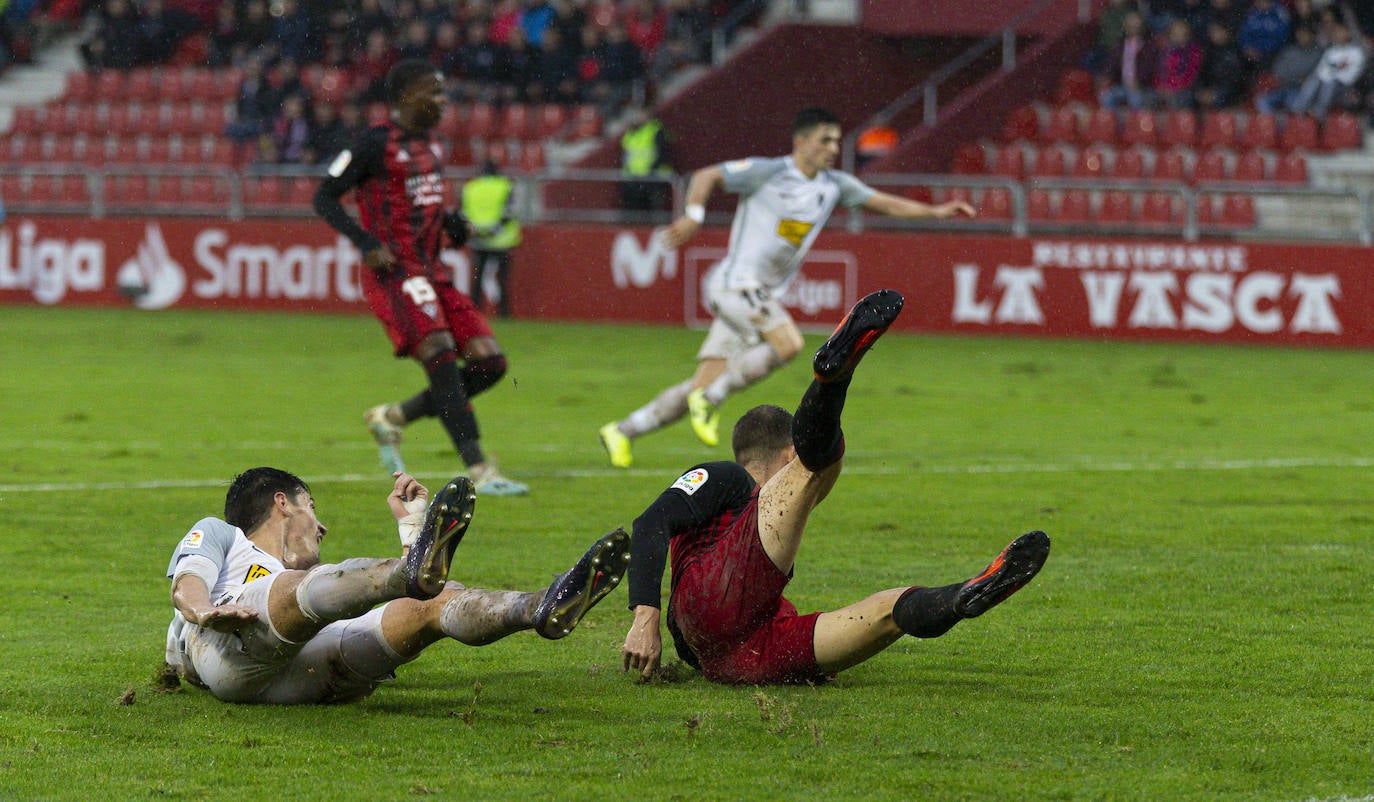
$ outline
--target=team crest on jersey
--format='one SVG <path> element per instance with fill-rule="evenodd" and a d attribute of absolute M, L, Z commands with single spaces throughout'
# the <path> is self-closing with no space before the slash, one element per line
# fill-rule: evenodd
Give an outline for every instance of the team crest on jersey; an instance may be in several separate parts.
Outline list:
<path fill-rule="evenodd" d="M 777 233 L 781 238 L 789 242 L 795 247 L 799 247 L 814 226 L 813 223 L 795 220 L 785 219 L 779 222 Z"/>
<path fill-rule="evenodd" d="M 202 545 L 204 538 L 204 531 L 196 529 L 190 532 L 186 535 L 182 543 L 184 548 L 197 548 Z"/>
<path fill-rule="evenodd" d="M 752 165 L 752 159 L 742 159 L 726 162 L 723 166 L 723 170 L 730 173 L 747 171 Z"/>
<path fill-rule="evenodd" d="M 270 575 L 272 573 L 269 569 L 257 564 L 252 564 L 245 575 L 243 582 L 246 583 L 262 577 Z"/>
<path fill-rule="evenodd" d="M 693 495 L 709 478 L 708 471 L 699 467 L 688 472 L 679 478 L 672 486 L 672 488 L 681 490 L 689 495 Z"/>

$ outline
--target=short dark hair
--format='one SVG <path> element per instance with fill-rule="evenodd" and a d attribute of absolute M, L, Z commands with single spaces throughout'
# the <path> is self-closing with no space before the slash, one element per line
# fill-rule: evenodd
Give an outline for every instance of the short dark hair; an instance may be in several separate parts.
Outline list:
<path fill-rule="evenodd" d="M 285 471 L 268 467 L 256 467 L 243 472 L 235 477 L 226 494 L 224 516 L 226 522 L 248 533 L 260 526 L 267 518 L 273 506 L 273 498 L 278 491 L 293 497 L 310 491 L 305 482 L 298 477 Z"/>
<path fill-rule="evenodd" d="M 428 62 L 420 59 L 406 59 L 397 63 L 388 71 L 385 81 L 386 95 L 389 102 L 393 104 L 398 103 L 405 92 L 415 83 L 422 78 L 430 76 L 437 72 L 437 68 Z"/>
<path fill-rule="evenodd" d="M 772 405 L 760 405 L 746 412 L 735 424 L 732 435 L 732 446 L 736 461 L 743 465 L 760 460 L 768 460 L 793 444 L 792 433 L 793 414 L 780 407 Z"/>
<path fill-rule="evenodd" d="M 824 107 L 806 107 L 795 114 L 791 131 L 794 136 L 807 133 L 818 126 L 827 124 L 840 125 L 840 120 L 834 113 Z"/>

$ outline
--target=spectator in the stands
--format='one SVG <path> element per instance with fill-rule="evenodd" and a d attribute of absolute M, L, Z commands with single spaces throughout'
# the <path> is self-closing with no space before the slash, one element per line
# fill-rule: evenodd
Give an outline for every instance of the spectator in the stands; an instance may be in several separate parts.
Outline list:
<path fill-rule="evenodd" d="M 580 2 L 576 3 L 565 0 L 554 0 L 551 4 L 556 14 L 551 26 L 558 29 L 564 46 L 569 48 L 577 59 L 581 54 L 582 31 L 590 22 L 584 4 Z"/>
<path fill-rule="evenodd" d="M 237 8 L 234 2 L 223 2 L 216 7 L 214 20 L 207 33 L 207 66 L 214 68 L 222 68 L 241 63 L 247 54 L 247 49 L 242 43 L 239 29 Z"/>
<path fill-rule="evenodd" d="M 459 28 L 456 22 L 450 19 L 434 27 L 434 34 L 431 60 L 448 81 L 456 81 L 463 73 L 463 61 L 462 44 Z"/>
<path fill-rule="evenodd" d="M 316 162 L 316 155 L 311 148 L 310 112 L 306 97 L 300 94 L 290 94 L 283 99 L 278 113 L 272 123 L 269 148 L 265 149 L 264 160 L 280 164 L 308 164 Z"/>
<path fill-rule="evenodd" d="M 651 61 L 656 54 L 665 36 L 667 16 L 663 8 L 653 0 L 630 0 L 623 17 L 627 38 L 639 48 L 645 61 Z"/>
<path fill-rule="evenodd" d="M 140 28 L 141 15 L 130 0 L 106 0 L 103 8 L 98 12 L 93 32 L 80 46 L 81 53 L 88 68 L 97 70 L 107 68 L 123 70 L 131 69 L 140 63 L 142 54 L 142 38 Z"/>
<path fill-rule="evenodd" d="M 271 46 L 274 23 L 270 15 L 266 0 L 247 0 L 243 7 L 239 22 L 239 37 L 247 53 L 265 53 Z"/>
<path fill-rule="evenodd" d="M 397 60 L 415 60 L 435 62 L 431 38 L 431 30 L 428 24 L 422 18 L 413 18 L 402 25 L 400 38 L 397 44 Z"/>
<path fill-rule="evenodd" d="M 195 17 L 178 8 L 168 6 L 165 0 L 143 0 L 142 11 L 139 23 L 139 33 L 141 54 L 139 61 L 141 65 L 160 65 L 170 62 L 185 38 L 197 31 L 199 23 Z"/>
<path fill-rule="evenodd" d="M 461 74 L 458 93 L 463 97 L 484 102 L 493 102 L 499 93 L 498 71 L 501 58 L 500 48 L 490 38 L 488 25 L 484 20 L 478 19 L 469 23 L 465 30 L 465 39 L 460 52 Z"/>
<path fill-rule="evenodd" d="M 1242 0 L 1210 0 L 1209 23 L 1214 22 L 1219 23 L 1228 29 L 1234 42 L 1239 29 L 1247 6 Z"/>
<path fill-rule="evenodd" d="M 1208 27 L 1208 36 L 1204 51 L 1201 69 L 1194 93 L 1197 108 L 1204 110 L 1222 109 L 1234 105 L 1241 101 L 1245 88 L 1242 57 L 1235 44 L 1232 31 L 1219 21 L 1212 21 Z"/>
<path fill-rule="evenodd" d="M 544 33 L 553 25 L 558 13 L 547 0 L 525 0 L 524 6 L 519 15 L 519 26 L 529 47 L 535 50 L 543 50 Z"/>
<path fill-rule="evenodd" d="M 624 26 L 614 22 L 606 31 L 605 39 L 597 49 L 596 56 L 599 68 L 597 83 L 593 89 L 593 96 L 602 107 L 604 116 L 610 117 L 628 102 L 633 95 L 636 82 L 641 81 L 646 77 L 647 71 L 642 52 L 629 40 Z"/>
<path fill-rule="evenodd" d="M 1252 4 L 1242 19 L 1236 40 L 1246 66 L 1248 76 L 1253 77 L 1270 68 L 1280 49 L 1292 39 L 1291 23 L 1287 9 L 1274 0 L 1252 0 Z"/>
<path fill-rule="evenodd" d="M 1295 99 L 1302 84 L 1312 73 L 1321 59 L 1323 48 L 1318 44 L 1314 30 L 1304 24 L 1293 29 L 1294 41 L 1280 50 L 1269 71 L 1276 84 L 1273 88 L 1260 93 L 1256 98 L 1256 107 L 1261 113 L 1274 114 L 1286 111 L 1289 104 Z"/>
<path fill-rule="evenodd" d="M 454 16 L 451 9 L 439 0 L 417 0 L 416 7 L 416 16 L 424 21 L 431 29 L 436 30 L 445 24 L 454 22 Z"/>
<path fill-rule="evenodd" d="M 522 32 L 518 27 L 509 31 L 503 52 L 503 56 L 498 74 L 501 86 L 501 95 L 504 100 L 510 102 L 526 102 L 529 98 L 528 87 L 535 77 L 536 54 L 528 45 Z"/>
<path fill-rule="evenodd" d="M 1154 100 L 1151 89 L 1158 64 L 1158 54 L 1153 39 L 1142 14 L 1134 11 L 1126 15 L 1123 39 L 1110 60 L 1106 69 L 1098 77 L 1099 94 L 1101 105 L 1110 109 L 1143 109 L 1152 107 Z"/>
<path fill-rule="evenodd" d="M 536 102 L 574 103 L 578 98 L 578 86 L 575 53 L 564 44 L 559 27 L 550 27 L 543 33 L 543 44 L 539 49 L 535 59 L 533 79 L 530 85 L 530 100 Z"/>
<path fill-rule="evenodd" d="M 267 77 L 265 66 L 259 56 L 250 55 L 242 62 L 243 75 L 235 96 L 233 118 L 227 125 L 225 134 L 238 145 L 257 147 L 260 137 L 264 135 L 275 111 L 273 93 Z"/>
<path fill-rule="evenodd" d="M 394 22 L 383 6 L 380 0 L 359 0 L 357 12 L 352 16 L 352 24 L 353 28 L 352 39 L 365 49 L 372 38 L 372 34 L 378 31 L 383 32 L 389 40 L 394 32 Z"/>
<path fill-rule="evenodd" d="M 493 42 L 500 46 L 507 46 L 512 32 L 519 30 L 520 23 L 521 8 L 516 0 L 497 0 L 493 5 L 489 25 L 489 36 Z"/>
<path fill-rule="evenodd" d="M 1312 0 L 1291 0 L 1286 4 L 1289 12 L 1291 27 L 1295 30 L 1300 27 L 1307 27 L 1316 32 L 1320 24 L 1320 17 L 1317 7 Z"/>
<path fill-rule="evenodd" d="M 359 98 L 363 103 L 378 102 L 385 102 L 387 96 L 385 84 L 386 75 L 397 60 L 390 38 L 385 30 L 377 28 L 368 32 L 365 46 L 362 55 L 353 62 L 352 75 L 352 85 L 359 88 Z"/>
<path fill-rule="evenodd" d="M 1191 107 L 1193 103 L 1193 92 L 1200 72 L 1203 51 L 1185 20 L 1177 17 L 1169 23 L 1163 45 L 1159 53 L 1158 66 L 1155 73 L 1153 90 L 1160 103 L 1169 108 L 1182 109 Z"/>
<path fill-rule="evenodd" d="M 1331 21 L 1328 25 L 1330 40 L 1312 74 L 1306 79 L 1289 105 L 1289 110 L 1295 113 L 1304 113 L 1323 119 L 1333 105 L 1345 105 L 1350 102 L 1347 98 L 1364 72 L 1366 58 L 1364 43 L 1357 38 L 1349 23 L 1344 19 L 1338 18 Z"/>
<path fill-rule="evenodd" d="M 290 59 L 300 64 L 307 64 L 317 62 L 322 54 L 322 38 L 312 15 L 308 13 L 299 0 L 281 0 L 280 15 L 274 21 L 272 40 L 276 52 L 279 56 Z"/>
<path fill-rule="evenodd" d="M 703 63 L 709 61 L 712 20 L 707 0 L 668 0 L 664 37 L 665 45 L 676 42 L 683 56 L 690 58 L 690 63 Z"/>
<path fill-rule="evenodd" d="M 341 108 L 330 103 L 315 103 L 312 108 L 313 116 L 310 127 L 308 149 L 315 163 L 328 163 L 342 150 L 350 144 L 355 136 L 361 132 L 361 128 L 355 129 L 345 122 Z M 361 121 L 361 114 L 355 103 L 346 103 L 352 110 L 351 115 L 357 121 Z"/>

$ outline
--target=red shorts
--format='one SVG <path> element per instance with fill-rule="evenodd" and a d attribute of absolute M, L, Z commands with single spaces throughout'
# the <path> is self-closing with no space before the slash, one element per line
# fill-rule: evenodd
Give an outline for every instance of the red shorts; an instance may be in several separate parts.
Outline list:
<path fill-rule="evenodd" d="M 672 615 L 683 639 L 700 660 L 703 674 L 712 681 L 733 684 L 814 683 L 830 679 L 816 664 L 813 639 L 818 612 L 803 616 L 781 593 L 791 578 L 777 569 L 764 550 L 757 530 L 757 497 L 713 548 L 683 568 L 672 594 Z"/>
<path fill-rule="evenodd" d="M 493 336 L 489 325 L 468 296 L 447 282 L 431 280 L 423 276 L 390 275 L 379 278 L 373 270 L 362 269 L 362 284 L 369 308 L 384 327 L 397 356 L 408 356 L 425 337 L 436 332 L 451 331 L 456 343 L 457 351 L 461 354 L 467 341 L 480 336 Z"/>

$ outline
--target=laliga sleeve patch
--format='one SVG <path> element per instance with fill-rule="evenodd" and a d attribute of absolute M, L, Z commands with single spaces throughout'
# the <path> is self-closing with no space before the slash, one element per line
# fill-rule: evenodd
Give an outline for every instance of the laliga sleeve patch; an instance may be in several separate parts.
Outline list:
<path fill-rule="evenodd" d="M 198 529 L 190 531 L 185 537 L 182 543 L 183 547 L 188 549 L 197 548 L 202 545 L 204 538 L 204 532 Z"/>
<path fill-rule="evenodd" d="M 743 172 L 749 169 L 752 164 L 752 159 L 743 159 L 726 162 L 723 166 L 723 170 L 730 173 Z"/>
<path fill-rule="evenodd" d="M 328 172 L 329 175 L 336 178 L 341 176 L 351 162 L 352 155 L 350 150 L 344 148 L 329 165 Z"/>
<path fill-rule="evenodd" d="M 678 479 L 670 488 L 681 490 L 688 495 L 692 495 L 701 487 L 705 484 L 709 477 L 708 473 L 705 469 L 697 468 L 688 472 Z"/>

